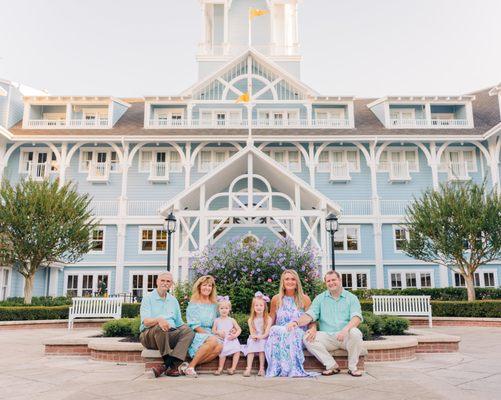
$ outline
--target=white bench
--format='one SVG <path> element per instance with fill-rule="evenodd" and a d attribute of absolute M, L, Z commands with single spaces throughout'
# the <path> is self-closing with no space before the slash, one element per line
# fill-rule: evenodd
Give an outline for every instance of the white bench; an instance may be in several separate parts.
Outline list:
<path fill-rule="evenodd" d="M 386 315 L 409 316 L 427 316 L 429 321 L 429 327 L 432 327 L 432 309 L 430 301 L 430 296 L 426 296 L 372 296 L 373 302 L 373 313 L 376 315 Z"/>
<path fill-rule="evenodd" d="M 73 321 L 77 318 L 112 318 L 117 319 L 121 318 L 123 298 L 115 297 L 109 297 L 107 298 L 73 298 L 73 303 L 69 310 L 68 321 L 68 328 L 69 330 L 73 328 Z"/>

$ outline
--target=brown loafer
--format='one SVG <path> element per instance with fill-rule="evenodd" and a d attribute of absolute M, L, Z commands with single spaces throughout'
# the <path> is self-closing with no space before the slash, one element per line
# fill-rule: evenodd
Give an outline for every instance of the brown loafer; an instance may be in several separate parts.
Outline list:
<path fill-rule="evenodd" d="M 162 365 L 152 367 L 152 371 L 155 377 L 156 378 L 157 378 L 163 374 L 164 374 L 167 369 L 165 365 L 162 364 Z"/>
<path fill-rule="evenodd" d="M 178 371 L 178 369 L 173 367 L 165 370 L 164 375 L 168 376 L 169 377 L 178 377 L 182 374 Z"/>

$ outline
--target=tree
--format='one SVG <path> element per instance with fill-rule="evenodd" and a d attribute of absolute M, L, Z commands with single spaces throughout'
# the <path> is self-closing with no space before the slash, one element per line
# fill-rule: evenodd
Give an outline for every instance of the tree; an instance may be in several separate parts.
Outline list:
<path fill-rule="evenodd" d="M 9 182 L 4 181 L 0 189 L 0 259 L 17 270 L 25 279 L 24 300 L 27 305 L 31 303 L 32 294 L 35 272 L 42 267 L 48 267 L 55 263 L 73 263 L 78 261 L 93 247 L 90 238 L 91 232 L 97 226 L 97 222 L 92 216 L 88 208 L 90 201 L 89 194 L 82 195 L 77 192 L 73 185 L 67 184 L 59 188 L 57 181 L 52 182 L 48 181 L 38 182 L 31 180 L 24 180 L 12 187 Z"/>
<path fill-rule="evenodd" d="M 463 277 L 467 287 L 468 301 L 475 301 L 474 275 L 478 267 L 491 261 L 501 259 L 501 195 L 495 191 L 487 192 L 485 184 L 479 185 L 470 182 L 462 184 L 454 183 L 441 186 L 438 191 L 430 190 L 426 191 L 420 199 L 415 199 L 412 205 L 407 208 L 406 227 L 409 232 L 409 240 L 403 243 L 403 249 L 406 254 L 419 260 L 435 263 L 446 266 Z"/>

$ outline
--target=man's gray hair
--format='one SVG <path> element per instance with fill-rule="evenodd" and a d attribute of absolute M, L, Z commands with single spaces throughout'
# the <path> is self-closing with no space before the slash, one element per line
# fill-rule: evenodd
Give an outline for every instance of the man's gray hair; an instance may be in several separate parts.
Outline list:
<path fill-rule="evenodd" d="M 324 277 L 324 282 L 328 276 L 331 275 L 336 275 L 340 280 L 342 279 L 341 274 L 337 271 L 333 270 L 329 270 L 329 272 L 328 270 Z"/>

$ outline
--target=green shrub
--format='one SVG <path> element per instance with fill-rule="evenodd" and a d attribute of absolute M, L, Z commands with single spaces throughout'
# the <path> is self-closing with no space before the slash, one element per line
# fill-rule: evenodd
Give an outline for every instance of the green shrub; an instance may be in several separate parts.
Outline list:
<path fill-rule="evenodd" d="M 383 334 L 383 326 L 384 328 L 383 318 L 381 318 L 381 316 L 374 315 L 373 313 L 369 312 L 363 312 L 363 320 L 364 318 L 363 324 L 367 326 L 369 330 L 370 334 L 369 336 L 373 336 L 374 335 L 378 336 Z"/>
<path fill-rule="evenodd" d="M 373 333 L 370 327 L 367 323 L 363 322 L 358 326 L 358 329 L 362 332 L 363 336 L 363 340 L 369 340 L 373 337 Z"/>
<path fill-rule="evenodd" d="M 140 318 L 123 318 L 106 322 L 103 326 L 103 332 L 104 336 L 109 337 L 126 337 L 139 338 Z"/>
<path fill-rule="evenodd" d="M 247 320 L 248 322 L 249 315 L 241 313 L 234 313 L 232 316 L 237 322 L 241 328 L 242 329 L 242 333 L 240 334 L 239 339 L 241 344 L 246 344 L 248 338 L 250 334 Z"/>
<path fill-rule="evenodd" d="M 486 300 L 482 301 L 476 301 L 472 302 L 464 301 L 458 302 L 436 301 L 432 301 L 432 315 L 438 317 L 444 316 L 445 317 L 468 317 L 491 318 L 501 318 L 501 301 L 495 300 Z"/>
<path fill-rule="evenodd" d="M 124 303 L 122 306 L 122 318 L 134 318 L 140 315 L 140 303 Z"/>
<path fill-rule="evenodd" d="M 32 303 L 28 305 L 24 304 L 24 297 L 14 297 L 8 299 L 4 301 L 0 301 L 0 306 L 13 307 L 19 306 L 23 307 L 36 306 L 49 306 L 53 307 L 54 306 L 71 305 L 72 301 L 69 297 L 32 297 Z"/>
<path fill-rule="evenodd" d="M 68 317 L 69 305 L 65 305 L 63 306 L 48 307 L 42 306 L 20 306 L 8 307 L 0 306 L 0 321 L 11 321 L 34 320 L 50 320 L 67 319 Z"/>
<path fill-rule="evenodd" d="M 409 326 L 409 320 L 400 317 L 394 316 L 376 316 L 381 318 L 381 335 L 403 335 Z"/>
<path fill-rule="evenodd" d="M 351 291 L 361 300 L 365 298 L 370 300 L 373 295 L 430 295 L 432 300 L 457 301 L 467 300 L 467 293 L 466 288 L 446 287 L 448 288 L 422 288 L 424 289 L 411 288 L 398 290 L 394 289 L 380 289 L 358 290 Z M 501 299 L 501 288 L 475 288 L 476 296 L 477 300 L 492 300 Z"/>
<path fill-rule="evenodd" d="M 293 269 L 298 272 L 305 292 L 312 297 L 321 292 L 321 282 L 318 275 L 319 267 L 317 255 L 311 249 L 296 247 L 293 243 L 280 241 L 274 243 L 267 241 L 249 245 L 242 245 L 241 239 L 235 239 L 226 243 L 224 247 L 209 246 L 197 257 L 192 265 L 195 277 L 210 274 L 216 279 L 218 294 L 230 296 L 234 312 L 248 313 L 254 293 L 258 290 L 271 297 L 278 292 L 280 276 L 285 269 Z"/>

